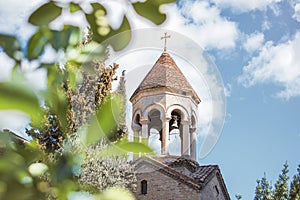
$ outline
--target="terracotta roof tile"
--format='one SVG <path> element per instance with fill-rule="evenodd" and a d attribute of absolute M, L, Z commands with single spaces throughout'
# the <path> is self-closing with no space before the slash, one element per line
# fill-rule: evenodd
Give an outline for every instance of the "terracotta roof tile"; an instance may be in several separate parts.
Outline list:
<path fill-rule="evenodd" d="M 195 173 L 193 173 L 192 177 L 202 182 L 206 182 L 205 181 L 214 170 L 218 169 L 218 166 L 216 165 L 209 165 L 205 166 L 200 166 Z"/>
<path fill-rule="evenodd" d="M 214 170 L 218 169 L 218 166 L 216 165 L 199 165 L 196 161 L 182 157 L 183 156 L 158 156 L 152 158 L 166 165 L 171 168 L 176 170 L 176 167 L 181 166 L 185 166 L 190 169 L 191 173 L 188 175 L 192 178 L 196 180 L 201 182 L 205 182 L 206 180 Z"/>
<path fill-rule="evenodd" d="M 150 89 L 159 88 L 163 88 L 163 87 L 171 89 L 176 92 L 176 91 L 181 93 L 183 92 L 188 93 L 192 94 L 191 95 L 197 103 L 200 103 L 200 99 L 186 78 L 170 55 L 166 52 L 163 52 L 157 61 L 149 72 L 144 79 L 140 84 L 133 94 L 130 99 L 131 99 L 141 91 Z"/>

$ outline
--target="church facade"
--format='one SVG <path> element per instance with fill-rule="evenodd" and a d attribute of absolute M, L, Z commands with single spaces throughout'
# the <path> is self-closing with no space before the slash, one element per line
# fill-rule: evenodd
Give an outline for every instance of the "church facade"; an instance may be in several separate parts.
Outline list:
<path fill-rule="evenodd" d="M 173 156 L 161 156 L 157 157 L 143 157 L 135 161 L 135 166 L 137 181 L 137 189 L 134 194 L 137 200 L 157 200 L 159 199 L 170 200 L 229 200 L 230 198 L 219 168 L 217 165 L 210 165 L 200 166 L 197 162 L 185 157 Z"/>
<path fill-rule="evenodd" d="M 211 165 L 201 166 L 196 162 L 197 154 L 197 132 L 198 116 L 198 106 L 201 101 L 199 97 L 185 77 L 165 47 L 164 51 L 130 98 L 132 105 L 132 129 L 136 137 L 140 137 L 140 141 L 148 142 L 149 146 L 155 143 L 154 147 L 156 155 L 140 157 L 133 162 L 136 171 L 137 181 L 137 188 L 135 195 L 137 199 L 166 199 L 170 200 L 181 199 L 207 199 L 226 200 L 230 199 L 218 165 Z M 176 150 L 173 149 L 175 143 L 176 145 Z"/>

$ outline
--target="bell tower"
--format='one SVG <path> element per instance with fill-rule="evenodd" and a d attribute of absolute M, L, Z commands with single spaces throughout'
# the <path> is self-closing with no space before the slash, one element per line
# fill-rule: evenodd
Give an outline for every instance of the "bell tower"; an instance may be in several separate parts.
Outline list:
<path fill-rule="evenodd" d="M 165 40 L 164 50 L 152 68 L 134 92 L 130 98 L 130 102 L 132 103 L 132 128 L 136 137 L 138 137 L 142 140 L 148 141 L 148 145 L 157 149 L 156 154 L 161 155 L 174 155 L 174 152 L 178 155 L 191 157 L 191 159 L 196 160 L 196 145 L 197 135 L 198 113 L 198 105 L 201 101 L 200 99 L 171 56 L 167 51 L 166 44 L 166 39 L 171 37 L 166 34 L 161 38 Z M 177 143 L 173 142 L 176 138 Z M 177 153 L 173 149 L 177 149 Z M 155 144 L 152 142 L 156 140 Z"/>

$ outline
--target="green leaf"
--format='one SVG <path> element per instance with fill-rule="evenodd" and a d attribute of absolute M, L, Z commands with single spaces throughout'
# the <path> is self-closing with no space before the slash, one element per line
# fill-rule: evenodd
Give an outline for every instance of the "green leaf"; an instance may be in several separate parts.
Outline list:
<path fill-rule="evenodd" d="M 30 163 L 30 164 L 34 162 L 40 161 L 41 157 L 41 153 L 39 147 L 37 143 L 38 142 L 34 140 L 29 142 L 24 143 L 24 146 L 21 147 L 17 149 L 17 153 L 23 157 L 25 159 L 26 163 Z"/>
<path fill-rule="evenodd" d="M 115 51 L 119 51 L 125 48 L 129 43 L 131 39 L 131 31 L 130 25 L 126 16 L 124 16 L 123 21 L 119 29 L 115 30 L 111 30 L 109 34 L 104 38 L 108 41 L 105 41 L 104 43 L 108 42 L 108 44 L 110 44 Z M 113 37 L 114 36 L 116 37 Z"/>
<path fill-rule="evenodd" d="M 120 114 L 121 109 L 119 108 L 121 107 L 120 102 L 120 97 L 117 95 L 113 95 L 115 96 L 110 96 L 105 98 L 102 103 L 102 104 L 96 113 L 98 122 L 101 129 L 103 133 L 104 134 L 108 136 L 109 136 L 116 127 L 117 125 L 117 120 Z"/>
<path fill-rule="evenodd" d="M 106 10 L 101 4 L 97 3 L 92 3 L 91 5 L 93 9 L 93 12 L 89 13 L 91 14 L 86 14 L 86 17 L 89 24 L 90 24 L 91 30 L 93 34 L 93 38 L 94 40 L 94 35 L 95 33 L 98 38 L 96 41 L 99 41 L 97 42 L 101 43 L 101 37 L 99 40 L 98 30 L 96 29 L 98 29 L 100 25 L 97 24 L 97 19 L 103 19 L 105 20 L 107 12 L 106 11 Z M 100 26 L 104 27 L 104 24 L 103 24 Z"/>
<path fill-rule="evenodd" d="M 83 136 L 82 140 L 84 143 L 84 144 L 88 145 L 93 144 L 100 140 L 100 139 L 104 137 L 104 134 L 102 133 L 96 117 L 94 117 L 89 121 L 91 122 L 87 125 L 87 129 L 84 135 L 83 133 L 82 136 Z"/>
<path fill-rule="evenodd" d="M 113 97 L 107 97 L 103 100 L 101 105 L 99 109 L 97 110 L 96 115 L 96 116 L 91 119 L 89 125 L 88 123 L 86 134 L 85 132 L 83 140 L 87 145 L 92 144 L 98 142 L 101 138 L 105 136 L 107 137 L 111 134 L 115 134 L 112 132 L 116 129 L 117 125 L 117 120 L 120 113 L 120 99 L 117 95 Z"/>
<path fill-rule="evenodd" d="M 72 68 L 68 68 L 67 72 L 68 80 L 67 78 L 68 82 L 67 80 L 68 86 L 68 88 L 72 89 L 71 90 L 75 89 L 76 85 L 76 79 L 77 73 L 76 69 Z"/>
<path fill-rule="evenodd" d="M 16 59 L 16 54 L 19 50 L 20 52 L 20 44 L 18 40 L 13 36 L 6 35 L 0 34 L 0 45 L 4 50 L 8 56 L 14 59 Z"/>
<path fill-rule="evenodd" d="M 14 83 L 8 82 L 2 82 L 4 83 L 0 83 L 0 110 L 17 110 L 22 111 L 26 113 L 31 117 L 33 125 L 34 124 L 39 124 L 40 119 L 41 115 L 41 110 L 38 99 L 34 92 L 27 87 L 21 84 Z"/>
<path fill-rule="evenodd" d="M 177 0 L 148 0 L 145 2 L 137 2 L 133 4 L 133 6 L 137 13 L 142 16 L 150 20 L 157 25 L 158 25 L 162 24 L 165 20 L 166 19 L 166 15 L 163 13 L 161 13 L 159 9 L 162 4 L 175 2 Z"/>
<path fill-rule="evenodd" d="M 62 10 L 62 8 L 57 6 L 53 1 L 52 1 L 43 5 L 33 12 L 29 18 L 28 22 L 34 25 L 39 26 L 47 25 L 61 14 Z"/>
<path fill-rule="evenodd" d="M 37 32 L 30 38 L 27 51 L 27 55 L 30 61 L 31 60 L 38 58 L 41 55 L 46 45 L 51 37 L 51 32 L 47 30 L 43 29 L 42 29 Z"/>
<path fill-rule="evenodd" d="M 41 63 L 37 69 L 41 69 L 42 68 L 46 69 L 54 67 L 57 67 L 57 64 L 51 63 Z"/>
<path fill-rule="evenodd" d="M 72 58 L 74 60 L 78 63 L 89 63 L 93 61 L 101 59 L 101 60 L 105 58 L 106 54 L 106 49 L 103 45 L 99 45 L 98 43 L 92 41 L 82 47 L 83 48 L 78 49 L 79 51 L 77 56 Z"/>
<path fill-rule="evenodd" d="M 78 44 L 80 39 L 80 31 L 79 27 L 77 27 L 70 25 L 65 25 L 62 31 L 53 31 L 52 30 L 53 36 L 50 41 L 50 42 L 54 49 L 58 50 L 62 48 L 63 49 L 65 49 L 70 45 L 74 46 Z"/>
<path fill-rule="evenodd" d="M 95 199 L 98 200 L 112 200 L 116 199 L 129 200 L 133 200 L 135 199 L 133 195 L 130 191 L 123 188 L 112 187 L 108 189 L 107 189 L 101 193 L 96 195 L 95 194 Z"/>
<path fill-rule="evenodd" d="M 93 39 L 98 42 L 101 43 L 105 41 L 106 44 L 112 46 L 114 50 L 118 51 L 124 49 L 128 43 L 129 43 L 131 38 L 130 25 L 125 15 L 123 19 L 121 25 L 118 29 L 114 30 L 109 24 L 106 17 L 106 11 L 104 7 L 100 4 L 98 3 L 94 3 L 92 4 L 91 4 L 93 8 L 93 12 L 89 14 L 86 14 L 87 21 L 89 22 L 93 35 Z M 112 37 L 122 32 L 126 32 L 120 35 L 120 37 Z"/>
<path fill-rule="evenodd" d="M 77 4 L 73 2 L 71 2 L 69 8 L 70 8 L 70 12 L 73 12 L 71 13 L 76 12 L 78 12 L 76 11 L 82 10 L 79 4 Z"/>
<path fill-rule="evenodd" d="M 129 153 L 128 152 L 124 150 L 119 148 L 116 146 L 112 144 L 113 145 L 108 145 L 108 146 L 97 153 L 96 152 L 95 157 L 100 158 L 106 157 L 109 156 L 125 156 Z"/>
<path fill-rule="evenodd" d="M 19 65 L 16 64 L 12 69 L 11 76 L 11 77 L 10 81 L 13 82 L 26 82 L 26 78 L 23 71 L 22 70 Z"/>
<path fill-rule="evenodd" d="M 128 152 L 139 153 L 153 153 L 153 150 L 149 147 L 146 145 L 142 143 L 136 142 L 119 142 L 121 143 L 117 143 L 116 146 L 123 150 Z"/>

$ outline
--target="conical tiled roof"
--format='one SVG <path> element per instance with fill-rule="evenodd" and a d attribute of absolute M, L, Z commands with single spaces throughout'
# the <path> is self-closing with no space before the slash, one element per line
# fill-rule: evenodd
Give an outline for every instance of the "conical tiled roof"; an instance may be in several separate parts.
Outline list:
<path fill-rule="evenodd" d="M 196 103 L 200 103 L 200 99 L 181 71 L 176 64 L 172 58 L 167 52 L 163 52 L 160 57 L 152 68 L 130 98 L 130 100 L 141 91 L 157 88 L 167 88 L 171 89 L 176 92 L 182 94 L 190 94 L 192 97 L 196 102 Z"/>

